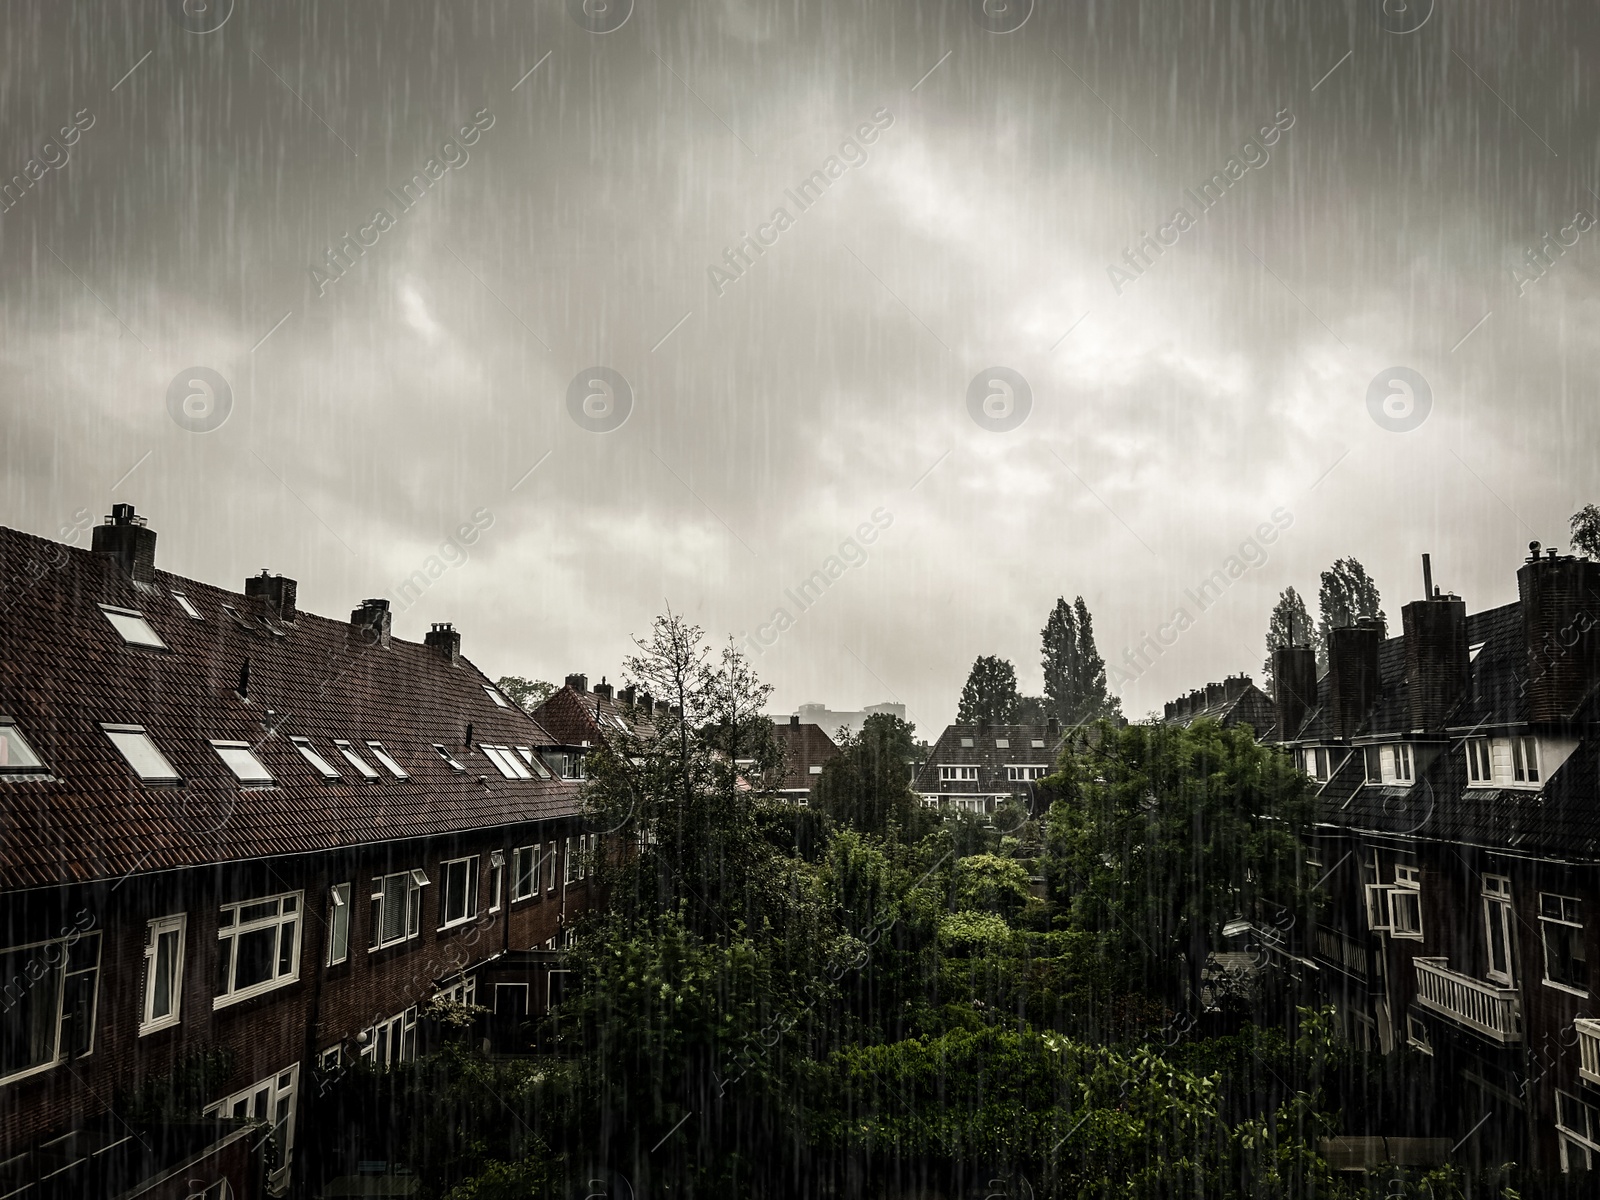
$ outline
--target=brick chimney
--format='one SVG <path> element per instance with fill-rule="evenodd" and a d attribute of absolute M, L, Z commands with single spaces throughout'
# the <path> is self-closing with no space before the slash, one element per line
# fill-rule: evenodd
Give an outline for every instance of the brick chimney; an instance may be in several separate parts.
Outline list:
<path fill-rule="evenodd" d="M 1554 723 L 1568 718 L 1600 678 L 1600 572 L 1600 563 L 1572 556 L 1559 556 L 1553 547 L 1541 558 L 1539 542 L 1530 543 L 1530 556 L 1517 572 L 1526 657 L 1525 693 L 1529 720 Z"/>
<path fill-rule="evenodd" d="M 614 688 L 606 682 L 603 676 L 601 682 L 594 687 L 594 694 L 603 698 L 608 701 L 613 699 Z"/>
<path fill-rule="evenodd" d="M 245 582 L 244 592 L 247 597 L 257 599 L 268 613 L 285 621 L 292 621 L 296 619 L 297 582 L 281 575 L 271 576 L 264 568 L 259 576 L 248 577 Z"/>
<path fill-rule="evenodd" d="M 619 702 L 631 708 L 636 704 L 636 689 L 632 684 L 618 690 L 617 695 Z"/>
<path fill-rule="evenodd" d="M 425 635 L 424 644 L 442 655 L 450 664 L 455 665 L 460 660 L 461 637 L 451 623 L 437 622 L 431 625 L 429 632 Z"/>
<path fill-rule="evenodd" d="M 1047 717 L 1046 728 L 1048 736 L 1052 737 L 1056 737 L 1060 735 L 1061 726 L 1059 716 L 1053 713 Z"/>
<path fill-rule="evenodd" d="M 1433 587 L 1429 555 L 1423 555 L 1424 597 L 1402 607 L 1402 615 L 1410 720 L 1414 729 L 1434 731 L 1443 729 L 1447 716 L 1470 685 L 1470 670 L 1465 603 L 1460 598 L 1446 594 Z"/>
<path fill-rule="evenodd" d="M 800 724 L 800 719 L 798 713 L 790 715 L 789 723 L 791 727 L 798 727 Z"/>
<path fill-rule="evenodd" d="M 579 693 L 586 693 L 588 689 L 587 676 L 583 674 L 570 674 L 565 677 L 565 685 L 570 688 Z"/>
<path fill-rule="evenodd" d="M 1356 625 L 1330 630 L 1328 637 L 1328 696 L 1330 723 L 1334 736 L 1346 740 L 1355 734 L 1380 695 L 1379 654 L 1384 638 L 1383 626 L 1376 618 L 1363 617 Z"/>
<path fill-rule="evenodd" d="M 153 583 L 156 533 L 147 527 L 146 519 L 138 516 L 132 504 L 114 504 L 103 525 L 94 528 L 92 536 L 92 551 L 112 556 L 124 573 L 137 583 Z"/>
<path fill-rule="evenodd" d="M 384 647 L 389 647 L 392 619 L 387 598 L 369 598 L 358 608 L 352 611 L 350 621 L 353 628 L 370 642 L 376 642 Z"/>
<path fill-rule="evenodd" d="M 1207 709 L 1217 707 L 1223 704 L 1226 698 L 1226 687 L 1224 683 L 1218 682 L 1207 683 L 1204 693 L 1204 704 Z"/>
<path fill-rule="evenodd" d="M 1169 722 L 1173 721 L 1176 717 L 1178 705 L 1176 701 L 1165 702 L 1164 715 L 1164 719 Z"/>
<path fill-rule="evenodd" d="M 1224 682 L 1224 699 L 1228 702 L 1236 700 L 1244 695 L 1250 687 L 1252 682 L 1250 676 L 1241 674 L 1236 676 L 1229 676 Z"/>
<path fill-rule="evenodd" d="M 1277 738 L 1281 742 L 1292 740 L 1296 736 L 1308 712 L 1317 704 L 1317 666 L 1315 652 L 1308 646 L 1286 646 L 1273 650 L 1274 704 Z"/>

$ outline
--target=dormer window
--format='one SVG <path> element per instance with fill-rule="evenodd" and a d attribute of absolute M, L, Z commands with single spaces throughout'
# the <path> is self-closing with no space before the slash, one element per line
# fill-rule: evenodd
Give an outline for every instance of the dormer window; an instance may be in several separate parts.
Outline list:
<path fill-rule="evenodd" d="M 148 623 L 140 611 L 117 608 L 101 604 L 99 608 L 124 640 L 125 644 L 165 650 L 167 646 Z"/>
<path fill-rule="evenodd" d="M 0 714 L 0 775 L 38 773 L 44 770 L 42 762 L 22 735 L 11 718 Z"/>
<path fill-rule="evenodd" d="M 144 727 L 135 725 L 115 725 L 105 724 L 100 727 L 142 782 L 160 785 L 175 785 L 182 783 L 182 778 L 150 738 Z"/>
<path fill-rule="evenodd" d="M 308 738 L 295 736 L 290 738 L 291 742 L 308 764 L 326 781 L 339 780 L 341 776 L 337 769 L 317 752 Z"/>
<path fill-rule="evenodd" d="M 173 599 L 188 617 L 194 620 L 204 620 L 198 610 L 185 594 L 177 592 L 171 593 Z"/>
<path fill-rule="evenodd" d="M 1511 739 L 1513 778 L 1515 782 L 1536 784 L 1541 780 L 1538 743 L 1536 738 L 1529 736 L 1519 736 Z"/>
<path fill-rule="evenodd" d="M 1331 777 L 1330 749 L 1321 747 L 1312 747 L 1301 750 L 1303 771 L 1314 781 L 1325 782 Z"/>
<path fill-rule="evenodd" d="M 335 739 L 333 743 L 335 747 L 351 766 L 355 768 L 364 779 L 370 781 L 378 778 L 378 772 L 355 751 L 349 741 Z"/>
<path fill-rule="evenodd" d="M 241 783 L 257 785 L 272 784 L 275 779 L 255 755 L 248 742 L 211 741 L 211 745 L 219 757 Z"/>

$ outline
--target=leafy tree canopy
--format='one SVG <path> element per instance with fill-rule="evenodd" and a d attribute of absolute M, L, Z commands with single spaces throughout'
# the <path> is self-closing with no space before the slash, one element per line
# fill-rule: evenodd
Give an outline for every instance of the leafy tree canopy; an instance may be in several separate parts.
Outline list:
<path fill-rule="evenodd" d="M 1060 596 L 1041 633 L 1042 659 L 1046 697 L 1051 708 L 1067 725 L 1083 725 L 1103 717 L 1120 716 L 1120 699 L 1109 695 L 1104 661 L 1096 648 L 1091 615 L 1081 595 L 1071 606 Z"/>
<path fill-rule="evenodd" d="M 1021 701 L 1014 667 L 1009 661 L 993 656 L 980 656 L 973 664 L 961 695 L 957 717 L 957 724 L 1013 724 Z"/>
<path fill-rule="evenodd" d="M 549 696 L 559 689 L 556 685 L 544 680 L 532 680 L 519 676 L 505 676 L 496 681 L 499 690 L 530 714 Z"/>
<path fill-rule="evenodd" d="M 1573 515 L 1570 522 L 1571 534 L 1571 542 L 1574 549 L 1593 558 L 1600 558 L 1600 509 L 1593 504 L 1587 504 Z"/>
<path fill-rule="evenodd" d="M 1267 691 L 1270 695 L 1275 682 L 1272 661 L 1273 651 L 1294 645 L 1311 645 L 1316 649 L 1316 632 L 1303 599 L 1292 586 L 1284 589 L 1272 611 L 1266 638 L 1267 653 L 1263 668 Z M 1320 664 L 1325 657 L 1319 649 L 1318 660 Z"/>

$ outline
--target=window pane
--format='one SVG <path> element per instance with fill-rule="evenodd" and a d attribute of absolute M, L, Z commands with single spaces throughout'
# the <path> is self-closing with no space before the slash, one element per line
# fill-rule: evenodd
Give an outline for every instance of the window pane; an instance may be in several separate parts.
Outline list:
<path fill-rule="evenodd" d="M 109 730 L 105 733 L 141 780 L 148 782 L 173 782 L 179 779 L 178 773 L 144 731 Z"/>
<path fill-rule="evenodd" d="M 331 912 L 329 924 L 329 945 L 328 964 L 342 962 L 348 955 L 351 906 L 350 901 L 351 884 L 340 884 L 331 889 L 332 897 Z"/>
<path fill-rule="evenodd" d="M 57 1019 L 60 1001 L 61 973 L 59 967 L 49 967 L 38 980 L 26 988 L 14 1003 L 0 1011 L 0 1077 L 53 1061 L 56 1055 Z M 0 980 L 28 979 L 30 962 L 42 962 L 43 946 L 27 950 L 16 950 L 0 953 Z"/>
<path fill-rule="evenodd" d="M 297 930 L 297 922 L 292 920 L 284 923 L 281 927 L 279 942 L 279 954 L 276 975 L 281 977 L 290 974 L 293 969 Z"/>
<path fill-rule="evenodd" d="M 37 770 L 42 767 L 42 763 L 14 725 L 0 723 L 0 772 Z"/>
<path fill-rule="evenodd" d="M 409 774 L 385 749 L 380 743 L 374 742 L 366 743 L 375 758 L 396 777 L 402 779 L 409 778 Z"/>
<path fill-rule="evenodd" d="M 174 974 L 179 935 L 178 930 L 168 930 L 158 934 L 152 968 L 153 985 L 150 1019 L 155 1020 L 170 1016 L 173 1010 Z"/>
<path fill-rule="evenodd" d="M 113 610 L 102 607 L 102 611 L 108 620 L 122 637 L 125 643 L 165 649 L 166 645 L 146 621 L 142 615 L 133 611 Z"/>
<path fill-rule="evenodd" d="M 354 751 L 347 743 L 335 742 L 336 747 L 344 758 L 367 780 L 377 779 L 378 775 L 377 771 Z"/>
<path fill-rule="evenodd" d="M 236 935 L 234 981 L 233 991 L 242 990 L 273 978 L 277 947 L 277 929 L 276 926 Z"/>
<path fill-rule="evenodd" d="M 279 910 L 279 902 L 276 898 L 271 900 L 245 905 L 238 909 L 238 919 L 241 924 L 277 917 Z"/>
<path fill-rule="evenodd" d="M 299 738 L 293 738 L 292 742 L 308 764 L 324 778 L 330 780 L 340 778 L 339 772 L 315 750 L 307 739 Z"/>
<path fill-rule="evenodd" d="M 219 940 L 218 966 L 215 991 L 218 996 L 224 995 L 232 990 L 230 985 L 232 965 L 232 957 L 233 937 L 226 937 Z"/>
<path fill-rule="evenodd" d="M 273 783 L 273 776 L 248 747 L 219 745 L 213 744 L 214 750 L 230 770 L 243 783 Z"/>
<path fill-rule="evenodd" d="M 387 876 L 384 880 L 382 907 L 383 911 L 383 924 L 382 941 L 386 943 L 404 937 L 406 929 L 406 907 L 408 880 L 403 874 Z"/>

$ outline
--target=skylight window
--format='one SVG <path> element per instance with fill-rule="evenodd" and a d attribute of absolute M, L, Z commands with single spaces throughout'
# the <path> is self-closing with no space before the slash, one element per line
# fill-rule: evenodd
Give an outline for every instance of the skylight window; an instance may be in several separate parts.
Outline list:
<path fill-rule="evenodd" d="M 406 779 L 410 778 L 409 774 L 387 751 L 381 742 L 368 740 L 367 745 L 375 758 L 398 779 Z"/>
<path fill-rule="evenodd" d="M 541 779 L 551 779 L 551 774 L 531 748 L 518 746 L 517 751 L 537 775 Z"/>
<path fill-rule="evenodd" d="M 172 597 L 188 617 L 195 620 L 204 620 L 200 612 L 184 593 L 172 592 Z"/>
<path fill-rule="evenodd" d="M 339 771 L 317 752 L 308 738 L 302 737 L 291 737 L 290 741 L 309 765 L 327 781 L 341 779 Z"/>
<path fill-rule="evenodd" d="M 1043 748 L 1045 744 L 1044 739 L 1040 738 L 1031 739 L 1031 748 Z"/>
<path fill-rule="evenodd" d="M 0 716 L 0 774 L 13 774 L 43 771 L 43 764 L 8 716 Z"/>
<path fill-rule="evenodd" d="M 507 708 L 511 707 L 510 702 L 496 689 L 484 684 L 483 689 L 498 707 Z"/>
<path fill-rule="evenodd" d="M 134 725 L 102 725 L 103 731 L 143 782 L 155 784 L 175 784 L 183 782 L 178 772 L 155 745 L 143 727 Z"/>
<path fill-rule="evenodd" d="M 441 744 L 434 743 L 433 748 L 439 756 L 454 772 L 465 772 L 466 768 Z"/>
<path fill-rule="evenodd" d="M 241 782 L 247 784 L 269 784 L 274 782 L 273 776 L 255 755 L 249 743 L 243 742 L 212 741 L 211 745 L 219 757 Z"/>
<path fill-rule="evenodd" d="M 111 624 L 123 638 L 125 643 L 159 649 L 169 649 L 139 611 L 100 605 L 101 610 Z"/>
<path fill-rule="evenodd" d="M 1011 746 L 1008 738 L 1000 737 L 995 738 L 995 746 L 999 749 L 1007 749 Z"/>
<path fill-rule="evenodd" d="M 531 779 L 532 775 L 525 765 L 510 751 L 509 747 L 480 744 L 480 748 L 495 765 L 502 775 L 509 778 Z"/>
<path fill-rule="evenodd" d="M 378 779 L 378 772 L 355 751 L 349 741 L 335 739 L 333 743 L 343 757 L 368 781 Z"/>

